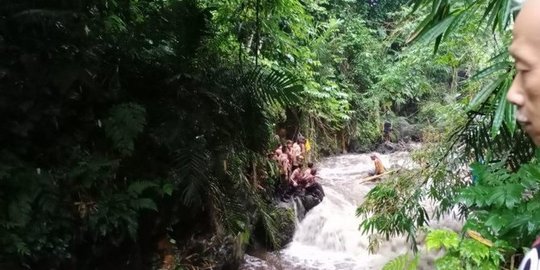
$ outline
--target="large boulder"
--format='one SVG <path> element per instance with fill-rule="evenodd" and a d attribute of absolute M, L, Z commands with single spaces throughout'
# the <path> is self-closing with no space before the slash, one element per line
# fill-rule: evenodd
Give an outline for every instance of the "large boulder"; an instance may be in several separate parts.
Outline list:
<path fill-rule="evenodd" d="M 307 188 L 306 187 L 305 193 L 304 195 L 300 197 L 303 205 L 306 212 L 310 210 L 317 205 L 322 202 L 323 199 L 325 195 L 322 186 L 318 183 L 316 183 L 311 186 Z"/>
<path fill-rule="evenodd" d="M 397 138 L 397 140 L 402 140 L 406 142 L 410 140 L 418 142 L 421 141 L 422 137 L 421 127 L 417 124 L 411 124 L 405 119 L 407 118 L 399 117 L 393 127 L 394 133 Z"/>
<path fill-rule="evenodd" d="M 244 247 L 240 235 L 235 236 L 229 235 L 225 236 L 211 235 L 202 235 L 198 236 L 194 236 L 186 242 L 179 244 L 178 250 L 171 250 L 171 252 L 175 253 L 176 261 L 198 269 L 208 265 L 213 265 L 212 269 L 229 270 L 238 269 L 243 261 Z M 167 269 L 170 267 L 164 267 L 164 265 L 160 265 L 159 267 Z"/>
<path fill-rule="evenodd" d="M 270 214 L 275 222 L 275 231 L 269 231 L 269 221 L 262 217 L 259 218 L 255 226 L 252 239 L 251 248 L 270 250 L 276 250 L 286 245 L 292 241 L 296 226 L 296 216 L 294 209 L 293 202 L 288 203 L 279 203 L 276 207 L 271 210 Z"/>
<path fill-rule="evenodd" d="M 375 152 L 383 154 L 386 154 L 401 151 L 410 151 L 414 149 L 413 145 L 406 143 L 403 141 L 399 141 L 398 143 L 386 142 L 379 144 L 375 150 Z"/>
<path fill-rule="evenodd" d="M 285 202 L 281 201 L 277 203 L 276 207 L 270 212 L 275 222 L 277 233 L 274 235 L 275 239 L 275 243 L 272 243 L 270 234 L 264 220 L 261 217 L 255 225 L 254 236 L 251 246 L 251 250 L 274 250 L 284 246 L 291 242 L 293 238 L 297 223 L 303 219 L 308 211 L 317 205 L 322 202 L 324 195 L 325 197 L 324 191 L 321 185 L 317 183 L 309 187 L 302 193 L 296 194 L 289 200 Z"/>

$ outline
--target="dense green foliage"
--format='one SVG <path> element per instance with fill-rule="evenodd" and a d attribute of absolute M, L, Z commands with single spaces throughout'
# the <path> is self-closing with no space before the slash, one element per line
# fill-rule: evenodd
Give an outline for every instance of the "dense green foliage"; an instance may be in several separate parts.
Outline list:
<path fill-rule="evenodd" d="M 315 150 L 335 151 L 353 140 L 365 145 L 380 139 L 381 114 L 408 104 L 415 104 L 430 91 L 427 87 L 417 95 L 413 87 L 426 83 L 417 81 L 402 94 L 400 80 L 387 76 L 386 70 L 400 60 L 397 53 L 405 42 L 403 36 L 396 40 L 391 34 L 397 26 L 390 13 L 399 11 L 404 1 L 242 1 L 183 0 L 173 1 L 136 0 L 78 1 L 47 0 L 43 1 L 10 1 L 0 6 L 0 116 L 1 123 L 0 192 L 0 263 L 7 268 L 23 267 L 34 269 L 146 269 L 152 264 L 157 242 L 166 239 L 175 240 L 180 251 L 198 238 L 216 236 L 244 246 L 254 223 L 262 223 L 270 242 L 277 245 L 275 217 L 267 198 L 277 180 L 271 163 L 266 160 L 266 152 L 276 146 L 271 133 L 284 126 L 291 138 L 300 131 L 314 142 Z M 398 109 L 392 116 L 411 116 L 407 109 Z M 219 262 L 203 261 L 204 265 L 215 265 Z"/>
<path fill-rule="evenodd" d="M 412 256 L 408 254 L 404 254 L 397 257 L 388 262 L 383 268 L 383 270 L 413 270 L 417 269 L 418 262 L 419 260 L 419 256 Z"/>
<path fill-rule="evenodd" d="M 504 259 L 501 254 L 500 250 L 507 247 L 506 243 L 502 242 L 497 242 L 491 245 L 491 246 L 471 238 L 460 239 L 460 238 L 456 232 L 445 230 L 433 230 L 428 235 L 426 239 L 426 245 L 428 250 L 434 249 L 436 250 L 444 248 L 447 252 L 441 257 L 436 260 L 436 267 L 441 270 L 448 269 L 499 269 L 500 264 Z"/>
<path fill-rule="evenodd" d="M 301 87 L 282 72 L 245 63 L 241 65 L 217 54 L 210 45 L 211 13 L 194 1 L 109 1 L 102 3 L 87 1 L 46 1 L 37 5 L 31 0 L 2 6 L 0 27 L 1 81 L 2 155 L 0 164 L 1 192 L 0 232 L 1 262 L 38 269 L 148 268 L 156 240 L 168 234 L 179 243 L 192 235 L 214 233 L 235 235 L 248 229 L 249 220 L 259 215 L 272 230 L 272 222 L 248 172 L 250 167 L 261 166 L 271 135 L 270 108 L 298 103 Z M 250 213 L 243 211 L 248 205 L 257 211 Z"/>
<path fill-rule="evenodd" d="M 314 152 L 333 153 L 343 150 L 373 150 L 372 145 L 381 140 L 382 123 L 388 121 L 396 127 L 392 140 L 410 138 L 423 139 L 428 149 L 415 155 L 422 168 L 375 187 L 357 213 L 366 216 L 362 230 L 387 237 L 406 233 L 414 244 L 415 233 L 431 219 L 421 201 L 428 198 L 438 202 L 435 219 L 458 205 L 471 227 L 494 241 L 499 240 L 516 249 L 526 245 L 539 230 L 531 215 L 537 207 L 524 193 L 536 197 L 537 183 L 536 160 L 527 166 L 534 153 L 531 143 L 514 123 L 514 108 L 503 99 L 514 73 L 505 50 L 511 37 L 507 29 L 514 11 L 509 0 L 473 1 L 419 0 L 413 9 L 403 0 L 366 1 L 296 0 L 263 1 L 257 0 L 137 0 L 9 1 L 0 5 L 0 137 L 0 249 L 0 267 L 40 269 L 148 269 L 152 264 L 158 240 L 173 239 L 180 250 L 198 238 L 218 237 L 244 248 L 255 223 L 262 224 L 269 242 L 277 249 L 281 240 L 276 234 L 276 215 L 269 200 L 278 177 L 265 155 L 278 144 L 272 135 L 283 127 L 289 139 L 301 133 L 313 142 Z M 478 181 L 471 185 L 463 180 L 469 163 L 477 162 Z M 392 261 L 396 267 L 416 265 L 418 257 L 405 256 Z M 465 247 L 451 246 L 447 258 L 458 258 Z M 478 258 L 497 264 L 493 257 L 481 253 Z M 199 264 L 216 266 L 218 262 L 204 261 Z M 509 213 L 518 214 L 518 219 L 509 220 Z M 478 264 L 476 256 L 466 263 Z M 479 25 L 489 31 L 477 31 Z"/>
<path fill-rule="evenodd" d="M 432 219 L 436 219 L 458 207 L 466 222 L 463 231 L 473 229 L 494 243 L 497 249 L 495 254 L 470 239 L 458 239 L 457 235 L 452 236 L 461 244 L 446 248 L 446 252 L 436 265 L 438 269 L 463 269 L 483 267 L 495 269 L 501 266 L 516 267 L 516 255 L 523 254 L 539 231 L 533 214 L 538 183 L 537 160 L 532 160 L 535 148 L 532 143 L 516 125 L 514 106 L 507 102 L 506 95 L 514 75 L 513 64 L 506 51 L 511 38 L 509 28 L 517 7 L 513 7 L 513 1 L 502 0 L 480 1 L 441 1 L 421 0 L 416 2 L 417 12 L 423 13 L 426 9 L 428 14 L 411 34 L 411 40 L 418 44 L 434 41 L 435 58 L 442 54 L 452 57 L 459 54 L 455 51 L 446 52 L 448 46 L 464 46 L 468 49 L 476 46 L 460 40 L 456 42 L 455 35 L 475 35 L 482 40 L 479 47 L 485 51 L 480 67 L 471 65 L 470 74 L 475 74 L 456 88 L 462 97 L 449 106 L 425 106 L 424 109 L 435 110 L 443 115 L 440 120 L 448 127 L 425 144 L 426 149 L 414 155 L 422 169 L 402 175 L 373 189 L 362 206 L 358 210 L 358 214 L 369 217 L 361 224 L 365 232 L 381 234 L 386 237 L 402 234 L 407 234 L 413 246 L 417 232 Z M 435 202 L 436 208 L 433 216 L 427 215 L 425 200 Z M 385 202 L 387 207 L 377 207 Z M 431 232 L 432 237 L 439 235 Z"/>

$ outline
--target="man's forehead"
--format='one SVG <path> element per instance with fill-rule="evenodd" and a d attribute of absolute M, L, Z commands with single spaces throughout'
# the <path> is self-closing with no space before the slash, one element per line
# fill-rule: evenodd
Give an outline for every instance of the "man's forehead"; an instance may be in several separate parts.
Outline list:
<path fill-rule="evenodd" d="M 513 28 L 513 39 L 512 44 L 509 49 L 511 54 L 514 55 L 518 54 L 522 48 L 527 45 L 534 47 L 540 47 L 540 0 L 528 0 L 524 5 L 518 16 L 517 16 L 515 24 Z"/>
<path fill-rule="evenodd" d="M 522 8 L 518 15 L 517 19 L 516 20 L 516 27 L 522 26 L 533 25 L 540 26 L 540 1 L 538 0 L 529 0 L 524 3 Z"/>

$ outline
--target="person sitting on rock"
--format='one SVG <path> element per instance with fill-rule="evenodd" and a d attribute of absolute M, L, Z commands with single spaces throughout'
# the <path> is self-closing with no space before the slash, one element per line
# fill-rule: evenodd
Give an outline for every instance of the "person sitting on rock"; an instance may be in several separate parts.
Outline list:
<path fill-rule="evenodd" d="M 374 162 L 374 170 L 371 174 L 370 172 L 370 176 L 379 175 L 383 174 L 385 172 L 385 168 L 378 156 L 374 154 L 373 153 L 370 157 Z"/>
<path fill-rule="evenodd" d="M 311 171 L 311 175 L 307 179 L 306 178 L 307 182 L 305 189 L 305 195 L 311 195 L 318 199 L 320 203 L 322 200 L 325 195 L 324 191 L 321 184 L 316 181 L 317 175 L 316 177 L 317 171 L 314 167 Z"/>
<path fill-rule="evenodd" d="M 293 196 L 298 194 L 302 191 L 303 187 L 303 176 L 302 172 L 303 168 L 303 164 L 300 163 L 298 167 L 299 168 L 294 169 L 290 175 L 288 179 L 287 186 L 283 195 L 283 199 L 286 200 L 290 199 Z"/>
<path fill-rule="evenodd" d="M 317 169 L 315 168 L 311 168 L 310 171 L 310 175 L 304 177 L 303 180 L 305 184 L 305 188 L 307 188 L 315 184 L 316 182 L 316 177 L 317 179 L 316 173 L 317 175 Z"/>

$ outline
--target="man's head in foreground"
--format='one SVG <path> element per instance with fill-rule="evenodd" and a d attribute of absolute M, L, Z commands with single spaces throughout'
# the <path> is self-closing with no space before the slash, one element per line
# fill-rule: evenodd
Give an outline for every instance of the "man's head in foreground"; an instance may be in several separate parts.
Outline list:
<path fill-rule="evenodd" d="M 517 73 L 507 95 L 507 99 L 518 107 L 517 120 L 532 139 L 536 145 L 540 145 L 540 0 L 530 0 L 526 1 L 516 20 L 513 31 L 514 35 L 512 44 L 509 50 L 515 61 Z"/>

